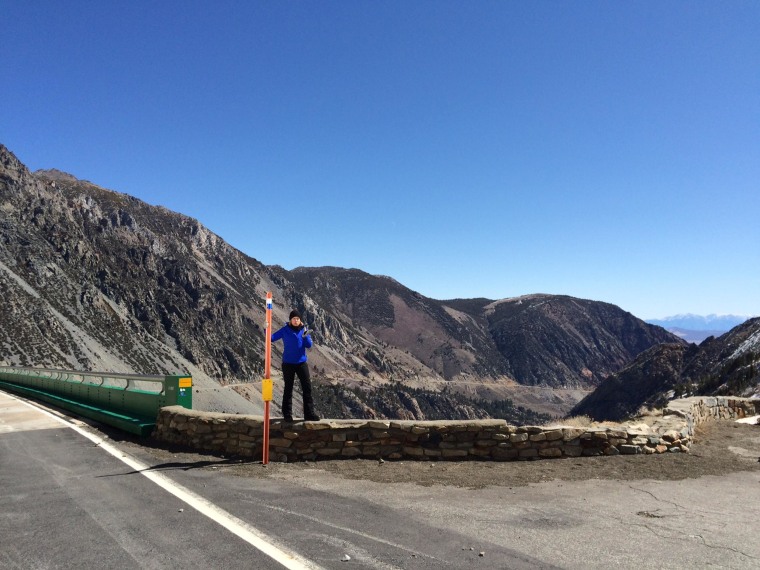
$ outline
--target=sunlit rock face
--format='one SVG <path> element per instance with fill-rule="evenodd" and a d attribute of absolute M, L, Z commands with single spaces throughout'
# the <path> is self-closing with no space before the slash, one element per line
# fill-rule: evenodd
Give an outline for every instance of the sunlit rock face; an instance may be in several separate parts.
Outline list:
<path fill-rule="evenodd" d="M 411 417 L 460 413 L 464 418 L 489 415 L 469 402 L 456 412 L 457 392 L 488 399 L 504 398 L 512 385 L 591 389 L 646 349 L 661 342 L 682 342 L 662 329 L 645 323 L 613 305 L 563 296 L 536 295 L 506 300 L 475 299 L 442 301 L 426 298 L 388 277 L 332 267 L 286 269 L 265 265 L 230 246 L 196 220 L 55 170 L 31 172 L 7 149 L 0 146 L 0 359 L 12 364 L 140 373 L 189 372 L 197 379 L 198 401 L 211 409 L 256 411 L 262 406 L 254 391 L 234 388 L 245 396 L 236 400 L 225 386 L 257 382 L 262 378 L 265 331 L 264 296 L 273 291 L 275 326 L 285 321 L 291 308 L 297 307 L 314 333 L 315 345 L 309 357 L 315 382 L 351 389 L 335 391 L 338 412 L 347 416 L 361 409 L 365 415 Z M 404 387 L 389 405 L 386 391 L 376 398 L 363 398 L 368 389 L 391 386 Z M 277 367 L 280 347 L 275 345 L 274 363 Z M 410 389 L 425 390 L 424 397 Z"/>

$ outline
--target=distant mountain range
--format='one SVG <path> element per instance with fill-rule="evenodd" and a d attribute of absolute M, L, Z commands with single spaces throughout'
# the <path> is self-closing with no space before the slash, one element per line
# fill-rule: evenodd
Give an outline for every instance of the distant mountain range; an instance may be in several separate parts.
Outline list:
<path fill-rule="evenodd" d="M 746 321 L 750 316 L 726 315 L 719 315 L 713 314 L 704 316 L 691 314 L 683 314 L 663 318 L 646 320 L 648 323 L 657 325 L 662 327 L 688 342 L 699 344 L 706 339 L 712 336 L 719 336 Z"/>
<path fill-rule="evenodd" d="M 663 343 L 688 348 L 682 339 L 613 305 L 566 296 L 538 294 L 503 300 L 477 299 L 434 300 L 423 296 L 390 278 L 336 267 L 286 269 L 265 265 L 233 248 L 194 219 L 53 170 L 32 173 L 7 149 L 0 144 L 0 363 L 135 373 L 190 372 L 195 380 L 195 405 L 201 409 L 261 413 L 259 382 L 263 373 L 265 292 L 274 292 L 276 326 L 285 321 L 291 308 L 299 308 L 317 339 L 309 358 L 322 401 L 328 402 L 331 417 L 461 418 L 497 416 L 530 422 L 531 409 L 557 416 L 643 353 Z M 275 364 L 281 347 L 275 344 Z"/>
<path fill-rule="evenodd" d="M 651 319 L 647 320 L 648 323 L 657 325 L 667 329 L 673 327 L 690 330 L 699 331 L 719 331 L 726 332 L 748 320 L 751 316 L 725 315 L 718 315 L 714 314 L 708 315 L 682 314 L 658 319 Z"/>

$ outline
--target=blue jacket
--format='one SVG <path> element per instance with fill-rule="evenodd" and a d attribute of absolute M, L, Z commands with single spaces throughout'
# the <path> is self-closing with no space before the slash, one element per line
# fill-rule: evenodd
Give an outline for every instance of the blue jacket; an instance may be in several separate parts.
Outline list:
<path fill-rule="evenodd" d="M 303 336 L 304 328 L 303 326 L 296 330 L 292 329 L 289 324 L 285 324 L 281 329 L 272 334 L 271 338 L 272 342 L 282 339 L 284 344 L 283 359 L 283 363 L 292 364 L 299 364 L 307 361 L 306 350 L 314 345 L 310 335 Z"/>

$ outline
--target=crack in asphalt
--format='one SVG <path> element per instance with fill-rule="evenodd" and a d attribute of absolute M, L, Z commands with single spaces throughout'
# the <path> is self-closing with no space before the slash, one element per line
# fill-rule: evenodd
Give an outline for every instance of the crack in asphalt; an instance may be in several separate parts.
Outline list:
<path fill-rule="evenodd" d="M 644 489 L 637 488 L 632 485 L 627 486 L 634 491 L 638 491 L 639 492 L 644 493 L 650 496 L 658 502 L 668 504 L 685 511 L 688 510 L 684 506 L 674 502 L 662 499 L 657 496 L 653 493 Z"/>
<path fill-rule="evenodd" d="M 703 545 L 709 548 L 719 550 L 726 550 L 740 555 L 753 560 L 760 560 L 760 558 L 753 556 L 735 548 L 729 546 L 717 545 L 708 543 L 705 538 L 701 535 L 688 535 L 689 538 L 700 539 Z"/>
<path fill-rule="evenodd" d="M 679 540 L 684 536 L 693 539 L 699 539 L 703 545 L 709 548 L 717 550 L 724 550 L 732 552 L 753 560 L 760 560 L 759 558 L 738 549 L 729 546 L 713 544 L 708 543 L 706 539 L 701 535 L 689 534 L 671 528 L 666 529 L 674 533 L 670 535 L 664 534 L 662 528 L 656 530 L 647 524 L 631 524 L 631 526 L 639 526 L 645 528 L 657 536 L 669 540 Z M 649 495 L 656 500 L 673 506 L 684 511 L 689 512 L 687 508 L 677 503 L 661 499 L 652 492 L 629 485 L 632 490 L 641 492 Z M 637 515 L 655 519 L 670 518 L 676 518 L 681 516 L 681 514 L 665 515 L 659 515 L 653 514 L 661 509 L 656 509 L 653 511 L 640 511 L 636 513 Z M 698 513 L 691 511 L 692 515 Z"/>
<path fill-rule="evenodd" d="M 293 511 L 274 505 L 265 505 L 266 508 L 292 516 L 299 517 L 321 525 L 365 538 L 420 557 L 426 558 L 439 563 L 445 563 L 445 561 L 394 542 L 353 529 L 331 523 L 321 519 L 306 514 Z"/>

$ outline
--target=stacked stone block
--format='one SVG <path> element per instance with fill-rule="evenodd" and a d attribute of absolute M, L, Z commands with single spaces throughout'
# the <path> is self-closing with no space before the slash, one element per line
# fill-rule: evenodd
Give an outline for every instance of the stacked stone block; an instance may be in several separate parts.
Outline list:
<path fill-rule="evenodd" d="M 506 461 L 645 453 L 688 452 L 696 425 L 707 419 L 743 417 L 760 413 L 760 400 L 716 398 L 688 398 L 673 402 L 652 426 L 585 428 L 557 426 L 512 426 L 501 420 L 448 421 L 336 420 L 331 421 L 288 423 L 277 420 L 270 421 L 270 460 L 285 462 L 326 459 L 359 458 L 394 460 L 479 460 Z M 260 457 L 262 453 L 263 421 L 262 417 L 200 412 L 175 406 L 161 409 L 154 437 L 158 440 L 198 450 L 237 456 Z"/>

